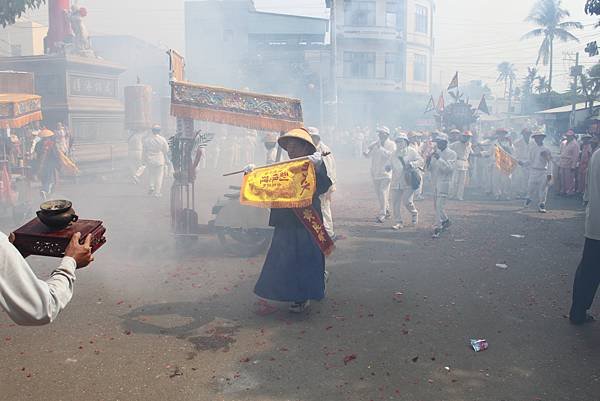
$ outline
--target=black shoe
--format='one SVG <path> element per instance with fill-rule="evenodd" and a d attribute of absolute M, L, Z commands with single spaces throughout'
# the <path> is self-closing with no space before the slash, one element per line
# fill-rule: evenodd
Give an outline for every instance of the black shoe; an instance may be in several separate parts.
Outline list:
<path fill-rule="evenodd" d="M 575 319 L 570 316 L 569 319 L 570 323 L 574 325 L 582 325 L 586 323 L 594 322 L 595 320 L 595 318 L 591 315 L 586 313 L 584 317 L 581 319 Z"/>
<path fill-rule="evenodd" d="M 451 225 L 451 221 L 448 219 L 446 219 L 446 220 L 442 222 L 442 229 L 446 229 L 450 227 Z"/>

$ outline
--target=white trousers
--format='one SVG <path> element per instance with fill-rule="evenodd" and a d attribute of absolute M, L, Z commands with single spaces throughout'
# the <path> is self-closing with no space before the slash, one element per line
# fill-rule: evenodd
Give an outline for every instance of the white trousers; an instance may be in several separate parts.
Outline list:
<path fill-rule="evenodd" d="M 333 192 L 329 191 L 321 195 L 320 194 L 321 209 L 323 217 L 323 224 L 327 232 L 330 237 L 334 237 L 333 219 L 332 215 L 331 206 L 331 201 L 332 193 Z"/>
<path fill-rule="evenodd" d="M 392 189 L 392 197 L 393 213 L 395 220 L 398 224 L 403 224 L 401 210 L 403 206 L 406 208 L 411 215 L 412 223 L 417 225 L 418 219 L 418 211 L 414 204 L 414 195 L 416 191 L 410 188 L 403 189 Z"/>
<path fill-rule="evenodd" d="M 524 195 L 528 193 L 529 169 L 524 167 L 519 166 L 515 170 L 513 174 L 512 182 L 513 188 L 513 192 L 519 195 Z"/>
<path fill-rule="evenodd" d="M 455 170 L 453 174 L 453 178 L 452 187 L 453 195 L 459 200 L 463 200 L 464 196 L 464 192 L 466 184 L 468 177 L 468 170 Z"/>
<path fill-rule="evenodd" d="M 155 166 L 157 165 L 148 165 L 147 168 L 149 179 L 150 188 L 156 195 L 160 195 L 161 193 L 164 177 L 165 169 L 164 165 Z"/>
<path fill-rule="evenodd" d="M 439 193 L 436 190 L 434 193 L 434 197 L 433 202 L 434 200 L 435 218 L 434 227 L 441 228 L 443 222 L 447 220 L 448 218 L 445 211 L 445 206 L 447 195 Z"/>
<path fill-rule="evenodd" d="M 528 199 L 539 202 L 537 204 L 545 204 L 547 198 L 549 183 L 547 178 L 548 172 L 544 170 L 537 170 L 531 169 L 529 174 L 528 187 Z"/>
<path fill-rule="evenodd" d="M 508 176 L 499 170 L 498 168 L 494 167 L 492 174 L 492 188 L 493 194 L 497 199 L 502 197 L 509 198 L 511 195 L 511 176 Z"/>
<path fill-rule="evenodd" d="M 130 151 L 128 155 L 129 164 L 131 176 L 138 176 L 138 171 L 142 165 L 143 164 L 142 157 L 142 152 L 140 151 Z"/>
<path fill-rule="evenodd" d="M 389 198 L 390 192 L 391 178 L 385 178 L 383 179 L 374 179 L 373 181 L 376 194 L 378 199 L 379 205 L 379 212 L 378 217 L 384 218 L 389 210 Z"/>

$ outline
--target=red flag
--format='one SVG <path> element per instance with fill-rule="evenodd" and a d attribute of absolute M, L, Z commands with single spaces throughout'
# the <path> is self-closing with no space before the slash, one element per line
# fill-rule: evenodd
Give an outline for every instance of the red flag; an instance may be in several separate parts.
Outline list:
<path fill-rule="evenodd" d="M 436 110 L 437 108 L 438 113 L 440 113 L 444 111 L 445 107 L 445 102 L 443 94 L 443 92 L 442 92 L 438 100 Z"/>
<path fill-rule="evenodd" d="M 434 110 L 435 110 L 435 104 L 433 96 L 430 96 L 430 99 L 426 107 L 426 109 L 424 113 L 425 114 Z"/>
<path fill-rule="evenodd" d="M 457 71 L 454 76 L 448 87 L 448 91 L 449 90 L 453 89 L 458 88 L 458 71 Z"/>

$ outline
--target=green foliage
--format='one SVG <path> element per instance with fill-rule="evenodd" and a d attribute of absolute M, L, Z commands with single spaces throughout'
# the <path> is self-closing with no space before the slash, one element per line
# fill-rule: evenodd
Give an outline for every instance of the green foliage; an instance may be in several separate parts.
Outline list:
<path fill-rule="evenodd" d="M 38 9 L 41 5 L 46 3 L 46 0 L 0 0 L 0 24 L 4 27 L 11 24 L 15 23 L 16 19 L 20 17 L 23 13 L 30 9 Z"/>

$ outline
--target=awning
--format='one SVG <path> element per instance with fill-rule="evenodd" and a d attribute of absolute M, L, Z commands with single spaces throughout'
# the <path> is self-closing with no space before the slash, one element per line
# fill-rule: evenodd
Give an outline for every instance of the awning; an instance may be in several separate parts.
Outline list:
<path fill-rule="evenodd" d="M 549 109 L 544 110 L 536 112 L 535 114 L 553 114 L 570 113 L 572 110 L 572 105 L 566 105 L 560 107 Z M 589 109 L 589 103 L 583 102 L 576 104 L 575 110 L 578 111 Z M 594 107 L 595 108 L 597 108 L 600 104 L 598 104 L 595 100 Z"/>
<path fill-rule="evenodd" d="M 219 87 L 200 85 L 187 82 L 172 82 L 171 105 L 171 112 L 173 116 L 236 126 L 260 130 L 276 132 L 286 131 L 303 126 L 302 102 L 298 99 L 233 90 Z"/>
<path fill-rule="evenodd" d="M 9 128 L 20 128 L 32 122 L 42 120 L 41 101 L 41 97 L 36 95 L 16 93 L 7 93 L 3 94 L 0 94 L 0 128 L 4 129 Z"/>

